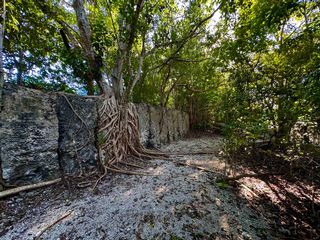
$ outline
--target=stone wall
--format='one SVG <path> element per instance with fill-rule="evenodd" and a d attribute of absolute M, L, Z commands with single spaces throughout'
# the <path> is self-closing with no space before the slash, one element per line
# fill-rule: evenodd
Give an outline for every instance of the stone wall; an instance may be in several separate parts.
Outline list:
<path fill-rule="evenodd" d="M 1 150 L 0 157 L 1 169 L 5 182 L 11 184 L 27 184 L 56 178 L 63 174 L 76 175 L 97 167 L 95 140 L 95 132 L 97 117 L 97 103 L 95 99 L 72 95 L 63 95 L 55 93 L 44 93 L 40 91 L 6 84 L 4 88 L 3 97 L 4 102 L 0 118 L 0 144 Z M 159 108 L 145 104 L 136 104 L 139 118 L 141 141 L 146 147 L 158 147 L 171 141 L 177 140 L 185 135 L 189 128 L 188 115 L 182 111 L 172 110 L 163 111 Z"/>
<path fill-rule="evenodd" d="M 27 182 L 37 182 L 43 179 L 51 179 L 59 176 L 59 163 L 57 154 L 59 133 L 56 105 L 57 96 L 53 94 L 44 94 L 38 91 L 15 87 L 6 85 L 3 94 L 3 106 L 0 118 L 0 130 L 1 164 L 4 178 L 6 182 L 13 184 L 19 184 Z"/>

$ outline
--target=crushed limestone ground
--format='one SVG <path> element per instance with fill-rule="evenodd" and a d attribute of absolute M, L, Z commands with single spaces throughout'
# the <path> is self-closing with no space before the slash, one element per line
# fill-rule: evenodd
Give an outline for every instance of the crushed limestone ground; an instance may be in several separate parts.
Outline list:
<path fill-rule="evenodd" d="M 142 239 L 273 239 L 268 225 L 265 219 L 251 208 L 247 202 L 241 200 L 233 193 L 232 189 L 220 189 L 215 182 L 224 170 L 224 161 L 217 155 L 221 141 L 219 137 L 206 137 L 194 138 L 179 141 L 166 146 L 162 150 L 169 153 L 175 153 L 170 160 L 151 160 L 145 164 L 145 170 L 156 175 L 153 176 L 143 176 L 116 174 L 109 176 L 98 185 L 98 193 L 93 194 L 90 187 L 81 192 L 80 196 L 69 200 L 65 190 L 54 199 L 38 202 L 36 206 L 27 208 L 23 217 L 18 221 L 12 221 L 12 226 L 2 235 L 0 239 L 34 239 L 41 234 L 40 239 Z M 192 167 L 179 165 L 178 162 L 197 164 L 218 172 L 206 172 Z M 19 196 L 5 201 L 15 204 Z M 67 217 L 61 219 L 62 215 Z"/>

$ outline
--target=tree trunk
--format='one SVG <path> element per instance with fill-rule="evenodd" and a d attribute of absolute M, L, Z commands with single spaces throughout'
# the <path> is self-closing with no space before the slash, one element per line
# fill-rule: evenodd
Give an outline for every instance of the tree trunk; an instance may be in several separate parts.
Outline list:
<path fill-rule="evenodd" d="M 24 58 L 23 51 L 21 50 L 19 50 L 19 58 L 17 64 L 17 84 L 21 86 L 23 85 L 23 80 L 22 76 L 23 70 L 23 56 Z"/>
<path fill-rule="evenodd" d="M 123 94 L 123 90 L 124 84 L 122 73 L 123 69 L 123 64 L 124 60 L 123 57 L 123 53 L 119 53 L 115 66 L 113 69 L 112 76 L 113 91 L 115 96 L 117 100 L 120 100 Z"/>
<path fill-rule="evenodd" d="M 89 94 L 93 94 L 93 81 L 97 81 L 96 82 L 102 94 L 109 94 L 108 88 L 104 82 L 101 71 L 102 64 L 98 57 L 94 51 L 91 38 L 92 38 L 91 28 L 84 7 L 84 0 L 74 0 L 72 5 L 75 11 L 78 25 L 80 33 L 80 40 L 85 52 L 85 55 L 87 59 L 89 68 L 89 76 L 93 80 L 87 81 L 88 91 Z"/>
<path fill-rule="evenodd" d="M 3 60 L 3 43 L 5 27 L 6 13 L 6 2 L 7 1 L 3 0 L 3 11 L 1 15 L 0 24 L 0 109 L 2 109 L 2 94 L 4 82 L 4 77 Z"/>
<path fill-rule="evenodd" d="M 2 94 L 3 92 L 4 78 L 3 59 L 3 47 L 4 31 L 5 27 L 6 11 L 6 2 L 7 1 L 3 0 L 3 13 L 1 14 L 0 29 L 0 113 L 2 110 L 3 102 L 3 98 Z M 2 168 L 1 164 L 2 160 L 0 155 L 0 187 L 2 186 L 3 188 L 4 183 L 2 173 Z"/>

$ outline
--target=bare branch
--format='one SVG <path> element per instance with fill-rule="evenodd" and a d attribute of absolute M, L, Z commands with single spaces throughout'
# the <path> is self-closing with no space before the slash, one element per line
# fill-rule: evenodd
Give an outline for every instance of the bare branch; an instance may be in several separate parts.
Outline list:
<path fill-rule="evenodd" d="M 179 41 L 172 41 L 160 44 L 156 44 L 152 49 L 148 51 L 147 55 L 149 55 L 155 52 L 157 49 L 170 46 L 174 44 L 177 44 L 178 46 L 177 48 L 171 56 L 166 60 L 164 64 L 165 64 L 182 49 L 189 40 L 199 35 L 198 29 L 205 23 L 211 19 L 219 10 L 221 6 L 220 4 L 211 14 L 200 21 L 192 28 L 190 30 L 188 34 Z"/>
<path fill-rule="evenodd" d="M 175 57 L 171 59 L 178 62 L 202 62 L 210 59 L 211 58 L 196 59 L 186 59 Z"/>

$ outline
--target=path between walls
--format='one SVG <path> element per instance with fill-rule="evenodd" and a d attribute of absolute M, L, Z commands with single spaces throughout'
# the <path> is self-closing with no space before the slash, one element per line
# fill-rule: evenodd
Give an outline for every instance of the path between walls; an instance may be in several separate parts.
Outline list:
<path fill-rule="evenodd" d="M 268 225 L 263 218 L 242 201 L 229 189 L 221 189 L 216 186 L 215 179 L 219 177 L 224 167 L 224 161 L 216 156 L 222 141 L 219 137 L 206 137 L 186 139 L 175 142 L 162 148 L 165 152 L 185 154 L 173 156 L 170 161 L 158 160 L 152 160 L 144 163 L 145 169 L 157 175 L 155 176 L 139 176 L 117 175 L 108 176 L 99 186 L 99 193 L 93 194 L 90 188 L 78 190 L 78 196 L 73 198 L 65 190 L 58 192 L 59 186 L 32 193 L 28 193 L 9 199 L 0 203 L 7 204 L 18 211 L 14 204 L 18 205 L 30 197 L 36 197 L 38 202 L 35 207 L 33 200 L 21 221 L 12 221 L 12 227 L 0 239 L 33 239 L 41 233 L 41 239 L 161 239 L 271 239 Z M 179 162 L 197 164 L 212 168 L 216 173 L 201 171 L 191 167 L 178 165 Z M 11 213 L 2 214 L 1 219 L 5 220 Z M 211 154 L 191 154 L 196 152 L 214 152 Z M 63 217 L 58 223 L 54 223 Z"/>

